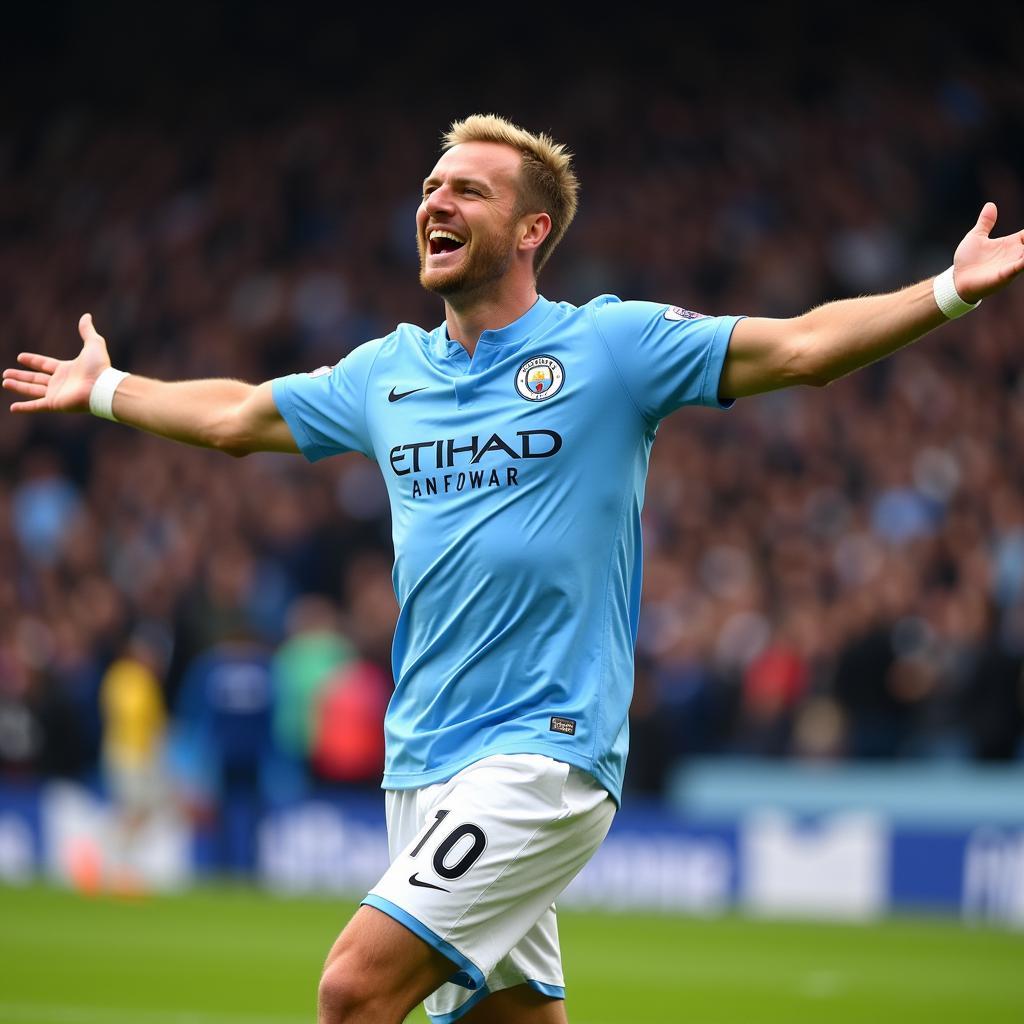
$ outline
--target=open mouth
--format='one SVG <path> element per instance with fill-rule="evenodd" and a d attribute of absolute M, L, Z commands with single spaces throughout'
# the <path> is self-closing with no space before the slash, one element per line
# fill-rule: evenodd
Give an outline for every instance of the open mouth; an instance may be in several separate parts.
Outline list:
<path fill-rule="evenodd" d="M 438 255 L 450 253 L 462 248 L 466 241 L 451 231 L 440 229 L 434 229 L 429 233 L 428 244 L 428 251 L 430 255 Z"/>

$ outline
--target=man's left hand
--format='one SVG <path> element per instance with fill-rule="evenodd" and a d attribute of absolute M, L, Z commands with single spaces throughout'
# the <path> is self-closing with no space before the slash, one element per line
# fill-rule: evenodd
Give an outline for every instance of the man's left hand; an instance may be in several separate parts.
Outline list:
<path fill-rule="evenodd" d="M 1024 270 L 1024 231 L 998 238 L 989 237 L 997 219 L 997 206 L 992 202 L 986 202 L 977 222 L 960 243 L 954 254 L 954 282 L 957 293 L 965 302 L 973 303 L 1001 289 Z"/>

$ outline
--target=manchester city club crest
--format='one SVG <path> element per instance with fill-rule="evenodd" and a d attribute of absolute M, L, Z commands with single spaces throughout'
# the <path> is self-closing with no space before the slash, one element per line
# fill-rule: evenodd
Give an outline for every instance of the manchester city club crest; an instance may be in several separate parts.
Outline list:
<path fill-rule="evenodd" d="M 542 355 L 527 360 L 519 369 L 516 376 L 516 389 L 523 398 L 532 401 L 541 401 L 553 397 L 561 388 L 564 382 L 564 368 L 558 360 L 550 356 Z"/>

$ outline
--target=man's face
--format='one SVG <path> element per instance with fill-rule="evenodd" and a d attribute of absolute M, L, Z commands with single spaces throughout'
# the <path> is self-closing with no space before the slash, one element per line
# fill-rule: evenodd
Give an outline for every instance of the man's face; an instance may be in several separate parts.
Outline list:
<path fill-rule="evenodd" d="M 420 282 L 424 288 L 445 297 L 471 293 L 503 277 L 511 266 L 516 247 L 518 190 L 521 157 L 513 148 L 496 143 L 468 142 L 456 146 L 444 153 L 424 183 L 423 200 L 417 212 L 417 241 L 420 259 Z"/>

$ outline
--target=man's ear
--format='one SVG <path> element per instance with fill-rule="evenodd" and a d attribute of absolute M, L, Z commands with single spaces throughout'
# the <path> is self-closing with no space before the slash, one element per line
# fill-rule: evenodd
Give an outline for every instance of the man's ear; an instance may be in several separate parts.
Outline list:
<path fill-rule="evenodd" d="M 527 214 L 520 221 L 521 226 L 519 239 L 519 248 L 523 249 L 536 250 L 551 232 L 551 216 L 545 212 Z"/>

